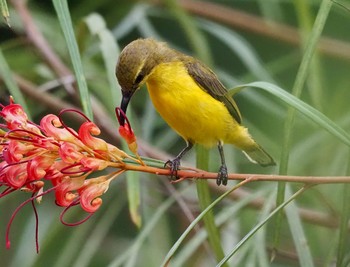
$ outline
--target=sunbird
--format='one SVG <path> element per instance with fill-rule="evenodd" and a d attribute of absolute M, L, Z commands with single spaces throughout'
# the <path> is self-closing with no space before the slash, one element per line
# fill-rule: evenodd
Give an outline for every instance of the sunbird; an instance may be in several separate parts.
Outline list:
<path fill-rule="evenodd" d="M 249 160 L 262 166 L 275 165 L 274 159 L 258 144 L 254 140 L 248 132 L 247 128 L 241 125 L 242 120 L 240 112 L 232 97 L 228 93 L 228 91 L 211 69 L 195 58 L 170 48 L 166 43 L 157 41 L 151 38 L 133 40 L 124 48 L 119 57 L 116 68 L 116 76 L 122 91 L 121 109 L 125 114 L 130 100 L 135 92 L 144 84 L 146 84 L 149 94 L 155 108 L 161 116 L 186 142 L 186 147 L 172 160 L 168 160 L 165 165 L 171 169 L 172 175 L 176 174 L 180 167 L 180 160 L 196 143 L 210 148 L 216 144 L 220 154 L 221 162 L 216 181 L 218 185 L 227 185 L 228 173 L 223 148 L 224 143 L 232 144 L 243 151 Z M 120 125 L 124 125 L 123 118 Z"/>

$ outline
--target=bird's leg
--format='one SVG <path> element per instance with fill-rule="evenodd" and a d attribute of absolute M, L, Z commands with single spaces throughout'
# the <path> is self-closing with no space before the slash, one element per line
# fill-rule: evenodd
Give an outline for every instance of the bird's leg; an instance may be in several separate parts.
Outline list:
<path fill-rule="evenodd" d="M 172 178 L 178 179 L 177 172 L 179 169 L 180 165 L 180 161 L 183 156 L 193 147 L 193 143 L 189 141 L 187 141 L 187 145 L 173 160 L 169 160 L 165 163 L 164 167 L 166 167 L 170 168 L 171 172 L 171 178 L 174 179 Z"/>
<path fill-rule="evenodd" d="M 220 184 L 227 185 L 228 175 L 227 167 L 225 161 L 224 153 L 223 149 L 223 145 L 221 141 L 219 141 L 218 144 L 218 148 L 220 155 L 221 161 L 221 165 L 218 174 L 216 182 L 219 187 Z"/>

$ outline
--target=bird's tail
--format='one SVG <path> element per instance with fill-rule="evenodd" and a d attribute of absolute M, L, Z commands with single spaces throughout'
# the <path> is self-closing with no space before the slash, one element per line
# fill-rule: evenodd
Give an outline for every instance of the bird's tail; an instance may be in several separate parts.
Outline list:
<path fill-rule="evenodd" d="M 243 151 L 243 152 L 251 162 L 258 164 L 262 166 L 268 166 L 275 165 L 275 163 L 271 156 L 255 141 L 244 126 L 238 125 L 235 129 L 229 136 L 226 140 L 226 142 L 234 145 Z"/>
<path fill-rule="evenodd" d="M 253 143 L 255 144 L 248 147 L 250 148 L 244 148 L 246 149 L 242 150 L 245 155 L 246 155 L 248 159 L 254 163 L 258 164 L 262 166 L 269 166 L 276 165 L 273 159 L 261 146 L 256 143 Z"/>

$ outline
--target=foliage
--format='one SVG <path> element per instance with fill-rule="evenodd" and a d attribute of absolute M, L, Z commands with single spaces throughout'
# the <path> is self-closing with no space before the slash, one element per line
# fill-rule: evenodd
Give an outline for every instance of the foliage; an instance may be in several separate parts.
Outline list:
<path fill-rule="evenodd" d="M 149 36 L 168 42 L 170 46 L 197 57 L 209 64 L 228 88 L 235 88 L 234 96 L 243 116 L 243 123 L 280 165 L 275 168 L 263 168 L 251 164 L 234 148 L 225 145 L 226 160 L 230 172 L 314 176 L 349 176 L 349 98 L 350 39 L 347 26 L 350 16 L 347 1 L 316 0 L 310 1 L 147 1 L 69 1 L 66 7 L 64 1 L 33 1 L 14 0 L 6 2 L 10 12 L 8 19 L 11 29 L 4 22 L 0 29 L 0 102 L 6 104 L 11 93 L 36 123 L 47 113 L 57 114 L 63 108 L 82 108 L 100 128 L 106 141 L 121 146 L 114 110 L 120 103 L 120 91 L 114 76 L 114 69 L 120 49 L 136 38 Z M 193 181 L 185 181 L 175 184 L 168 183 L 166 177 L 137 172 L 127 172 L 111 183 L 108 193 L 103 195 L 103 205 L 86 223 L 75 227 L 64 226 L 58 220 L 60 209 L 53 206 L 48 194 L 38 208 L 40 254 L 35 253 L 35 216 L 27 206 L 17 216 L 12 225 L 12 248 L 5 251 L 5 230 L 13 211 L 23 200 L 26 193 L 18 192 L 0 200 L 0 236 L 4 237 L 1 259 L 4 266 L 164 266 L 169 258 L 171 266 L 223 266 L 227 260 L 226 266 L 346 266 L 350 263 L 349 242 L 350 191 L 348 185 L 342 183 L 308 186 L 298 183 L 261 182 L 237 184 L 231 181 L 227 187 L 219 187 L 209 181 L 210 195 Z M 140 90 L 134 97 L 128 116 L 139 141 L 140 154 L 154 159 L 153 164 L 162 167 L 163 162 L 179 152 L 184 143 L 165 123 L 154 110 L 146 90 Z M 196 158 L 206 160 L 205 152 L 209 155 L 208 170 L 217 172 L 219 160 L 217 150 L 213 150 L 189 154 L 185 159 L 184 166 L 195 166 Z M 212 207 L 212 221 L 204 225 L 201 218 L 208 213 L 201 213 L 209 202 Z M 85 215 L 76 210 L 66 214 L 66 221 L 78 221 Z M 76 126 L 78 122 L 72 117 L 71 125 Z M 208 235 L 217 240 L 208 243 Z"/>

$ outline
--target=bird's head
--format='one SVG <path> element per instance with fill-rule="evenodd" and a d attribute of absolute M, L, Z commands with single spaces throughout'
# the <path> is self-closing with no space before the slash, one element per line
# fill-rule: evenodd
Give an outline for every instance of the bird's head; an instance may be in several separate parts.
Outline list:
<path fill-rule="evenodd" d="M 122 50 L 116 68 L 116 76 L 121 87 L 122 93 L 122 99 L 120 107 L 125 114 L 130 100 L 135 91 L 141 87 L 146 82 L 148 77 L 151 73 L 155 66 L 164 61 L 164 55 L 167 55 L 167 51 L 171 50 L 163 43 L 159 42 L 149 38 L 147 39 L 138 39 L 130 43 Z M 124 121 L 122 119 L 121 124 L 123 125 Z"/>

